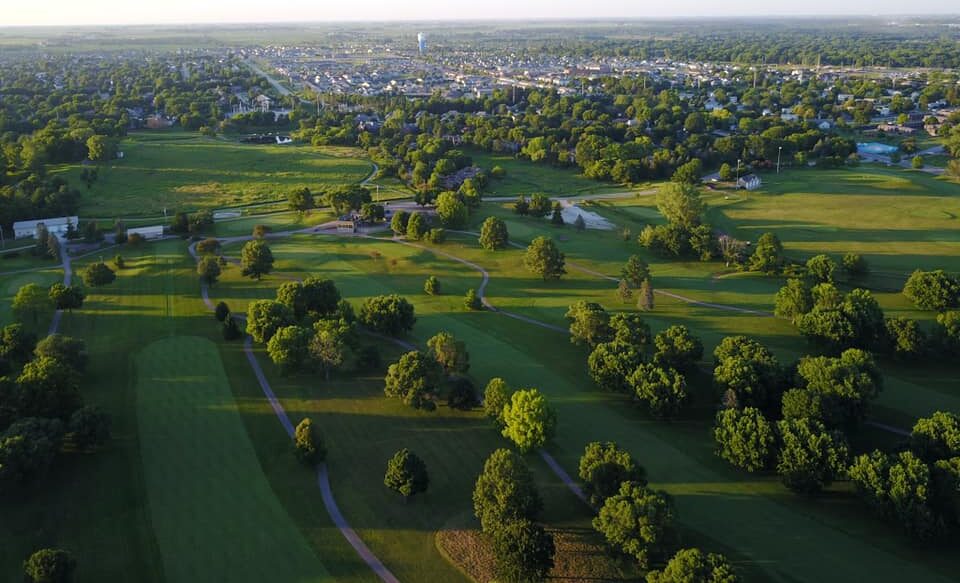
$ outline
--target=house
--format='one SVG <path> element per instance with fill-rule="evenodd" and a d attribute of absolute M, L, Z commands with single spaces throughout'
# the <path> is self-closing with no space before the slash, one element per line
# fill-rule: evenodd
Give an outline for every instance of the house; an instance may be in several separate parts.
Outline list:
<path fill-rule="evenodd" d="M 164 227 L 160 224 L 155 226 L 151 226 L 131 228 L 127 229 L 127 236 L 138 235 L 146 240 L 153 240 L 162 238 L 164 234 Z"/>
<path fill-rule="evenodd" d="M 335 220 L 335 225 L 338 231 L 355 233 L 358 231 L 359 221 L 355 215 L 340 216 L 336 222 Z"/>
<path fill-rule="evenodd" d="M 34 219 L 15 222 L 13 225 L 15 239 L 30 237 L 35 237 L 38 229 L 42 225 L 46 228 L 49 233 L 55 235 L 59 238 L 65 237 L 67 232 L 70 227 L 76 228 L 79 224 L 79 220 L 77 216 L 63 217 L 40 219 Z"/>
<path fill-rule="evenodd" d="M 268 96 L 261 94 L 254 99 L 255 105 L 258 111 L 262 112 L 266 112 L 270 111 L 272 100 Z"/>
<path fill-rule="evenodd" d="M 829 131 L 833 126 L 832 122 L 828 120 L 823 120 L 819 122 L 817 126 L 819 130 L 825 131 Z"/>
<path fill-rule="evenodd" d="M 762 184 L 760 177 L 754 174 L 748 174 L 738 179 L 736 188 L 751 191 L 758 189 Z"/>

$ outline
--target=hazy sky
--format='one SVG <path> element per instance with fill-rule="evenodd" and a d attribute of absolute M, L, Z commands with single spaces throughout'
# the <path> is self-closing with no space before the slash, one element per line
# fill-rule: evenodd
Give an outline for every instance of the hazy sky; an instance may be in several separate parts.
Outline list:
<path fill-rule="evenodd" d="M 663 17 L 861 14 L 957 14 L 960 10 L 957 0 L 927 0 L 916 3 L 905 3 L 901 0 L 805 0 L 801 2 L 775 2 L 767 0 L 397 0 L 163 0 L 156 2 L 142 0 L 3 0 L 0 10 L 0 25 L 60 25 L 161 23 L 261 22 L 391 20 L 514 19 L 547 18 L 649 18 Z"/>

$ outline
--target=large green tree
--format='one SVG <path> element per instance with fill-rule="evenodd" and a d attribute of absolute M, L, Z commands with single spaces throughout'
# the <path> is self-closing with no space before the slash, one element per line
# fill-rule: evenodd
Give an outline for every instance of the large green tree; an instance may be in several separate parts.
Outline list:
<path fill-rule="evenodd" d="M 247 331 L 257 343 L 267 343 L 280 328 L 293 325 L 295 321 L 293 313 L 286 305 L 274 300 L 259 300 L 249 303 L 247 311 Z"/>
<path fill-rule="evenodd" d="M 586 445 L 584 453 L 579 460 L 579 476 L 584 484 L 583 490 L 592 505 L 596 507 L 601 506 L 606 499 L 616 494 L 623 482 L 631 481 L 646 484 L 646 470 L 632 458 L 629 452 L 621 448 L 615 442 L 592 442 Z"/>
<path fill-rule="evenodd" d="M 647 583 L 739 583 L 740 579 L 730 564 L 724 556 L 712 553 L 705 553 L 696 547 L 678 550 L 662 570 L 655 570 L 648 573 L 646 579 Z"/>
<path fill-rule="evenodd" d="M 376 296 L 368 299 L 362 304 L 359 316 L 359 321 L 368 328 L 379 333 L 395 336 L 400 336 L 412 330 L 416 320 L 413 305 L 397 294 Z"/>
<path fill-rule="evenodd" d="M 588 368 L 592 379 L 599 388 L 609 391 L 626 393 L 631 391 L 630 376 L 643 362 L 643 354 L 632 345 L 620 342 L 605 342 L 597 345 L 588 358 Z"/>
<path fill-rule="evenodd" d="M 838 432 L 831 432 L 819 421 L 806 418 L 779 420 L 778 427 L 782 444 L 777 461 L 777 470 L 784 484 L 790 489 L 800 494 L 815 495 L 845 473 L 849 451 L 844 436 Z"/>
<path fill-rule="evenodd" d="M 698 189 L 693 185 L 677 182 L 664 184 L 658 192 L 656 198 L 657 207 L 661 214 L 671 223 L 687 229 L 691 229 L 700 224 L 702 216 L 706 210 L 706 206 L 702 200 Z"/>
<path fill-rule="evenodd" d="M 506 404 L 503 410 L 503 417 L 504 427 L 502 434 L 513 442 L 522 453 L 544 446 L 553 436 L 556 429 L 556 413 L 549 405 L 544 396 L 538 389 L 518 389 L 511 396 L 510 402 Z"/>
<path fill-rule="evenodd" d="M 600 304 L 581 300 L 571 305 L 565 315 L 570 322 L 570 341 L 575 344 L 586 344 L 591 347 L 609 340 L 612 334 L 609 324 L 609 315 Z"/>
<path fill-rule="evenodd" d="M 309 345 L 313 334 L 310 328 L 297 325 L 279 327 L 267 343 L 267 352 L 273 363 L 285 372 L 295 372 L 303 369 L 309 358 Z"/>
<path fill-rule="evenodd" d="M 948 274 L 942 270 L 924 271 L 918 269 L 911 274 L 903 289 L 903 294 L 919 308 L 925 310 L 933 310 L 940 311 L 960 305 L 960 280 L 956 277 Z"/>
<path fill-rule="evenodd" d="M 717 413 L 714 434 L 717 445 L 717 454 L 734 465 L 750 472 L 765 470 L 771 467 L 776 453 L 777 437 L 773 424 L 768 421 L 760 410 L 752 407 L 742 409 L 732 408 L 725 409 Z"/>
<path fill-rule="evenodd" d="M 543 527 L 530 520 L 521 519 L 509 521 L 493 531 L 492 544 L 496 562 L 494 571 L 498 581 L 505 583 L 526 583 L 544 581 L 554 564 L 555 545 L 553 536 L 545 531 Z"/>
<path fill-rule="evenodd" d="M 541 277 L 545 280 L 558 279 L 566 273 L 565 264 L 565 257 L 550 237 L 540 236 L 533 240 L 527 248 L 524 258 L 524 263 L 527 269 Z"/>
<path fill-rule="evenodd" d="M 29 283 L 19 288 L 14 297 L 12 303 L 12 309 L 19 319 L 30 322 L 36 326 L 41 316 L 47 314 L 53 310 L 54 305 L 49 296 L 48 291 L 35 283 Z"/>
<path fill-rule="evenodd" d="M 501 218 L 491 216 L 485 219 L 481 227 L 479 242 L 484 249 L 491 250 L 498 250 L 506 248 L 509 244 L 509 236 L 506 224 Z"/>
<path fill-rule="evenodd" d="M 417 351 L 404 353 L 397 362 L 389 366 L 385 380 L 385 396 L 399 398 L 404 404 L 417 408 L 429 408 L 432 403 L 429 399 L 430 394 L 436 391 L 442 379 L 443 373 L 442 368 L 435 359 L 424 353 Z"/>
<path fill-rule="evenodd" d="M 384 485 L 402 495 L 405 501 L 412 496 L 426 491 L 429 485 L 429 478 L 426 466 L 422 459 L 408 449 L 404 448 L 395 453 L 387 464 L 384 480 Z"/>
<path fill-rule="evenodd" d="M 661 366 L 674 368 L 683 371 L 691 370 L 703 355 L 703 345 L 699 338 L 692 335 L 687 327 L 683 325 L 674 325 L 655 335 L 654 342 L 656 350 L 654 357 L 654 362 Z"/>
<path fill-rule="evenodd" d="M 605 537 L 607 543 L 614 549 L 636 559 L 641 568 L 646 568 L 667 557 L 677 541 L 673 504 L 665 493 L 654 491 L 641 482 L 623 482 L 616 494 L 607 498 L 593 521 L 593 527 Z"/>
<path fill-rule="evenodd" d="M 784 254 L 784 249 L 782 244 L 778 237 L 773 233 L 768 232 L 760 236 L 754 250 L 749 262 L 750 270 L 757 271 L 767 274 L 777 274 L 782 270 L 786 261 Z"/>
<path fill-rule="evenodd" d="M 298 460 L 305 465 L 309 466 L 313 466 L 321 462 L 326 458 L 327 452 L 323 439 L 319 431 L 315 426 L 311 418 L 303 418 L 298 424 L 295 429 L 294 438 L 294 451 Z"/>
<path fill-rule="evenodd" d="M 644 403 L 654 417 L 661 418 L 675 417 L 681 411 L 688 397 L 686 381 L 683 375 L 673 368 L 660 366 L 652 363 L 639 365 L 628 379 L 638 399 Z"/>
<path fill-rule="evenodd" d="M 499 449 L 493 452 L 484 463 L 484 467 L 476 482 L 473 494 L 474 511 L 484 533 L 492 533 L 501 526 L 513 520 L 536 520 L 543 507 L 543 503 L 535 484 L 532 474 L 520 456 L 511 450 Z"/>
<path fill-rule="evenodd" d="M 449 332 L 441 331 L 427 341 L 429 353 L 441 366 L 447 374 L 463 374 L 469 370 L 469 354 L 463 341 L 459 341 Z"/>
<path fill-rule="evenodd" d="M 241 261 L 242 275 L 246 277 L 250 277 L 259 281 L 265 275 L 269 274 L 272 270 L 274 262 L 274 258 L 271 250 L 264 240 L 256 239 L 246 242 L 241 250 Z"/>

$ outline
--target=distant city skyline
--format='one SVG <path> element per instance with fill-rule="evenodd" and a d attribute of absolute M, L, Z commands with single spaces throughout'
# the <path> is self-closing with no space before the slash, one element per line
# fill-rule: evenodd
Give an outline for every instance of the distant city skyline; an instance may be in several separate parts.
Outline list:
<path fill-rule="evenodd" d="M 111 0 L 37 0 L 17 4 L 16 9 L 4 11 L 0 26 L 75 26 L 90 25 L 330 22 L 458 20 L 611 19 L 795 16 L 877 16 L 957 14 L 960 10 L 955 0 L 931 0 L 918 4 L 907 5 L 898 0 L 877 0 L 840 3 L 832 0 L 807 0 L 800 9 L 793 3 L 773 3 L 757 0 L 731 0 L 721 3 L 698 0 L 675 0 L 663 3 L 650 3 L 633 0 L 606 0 L 602 2 L 563 0 L 485 0 L 473 4 L 433 0 L 356 0 L 346 3 L 321 3 L 314 0 L 278 0 L 267 4 L 253 0 L 168 0 L 160 4 Z"/>

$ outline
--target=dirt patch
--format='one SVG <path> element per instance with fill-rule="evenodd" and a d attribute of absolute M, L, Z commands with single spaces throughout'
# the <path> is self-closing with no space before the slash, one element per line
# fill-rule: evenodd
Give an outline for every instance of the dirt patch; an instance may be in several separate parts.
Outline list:
<path fill-rule="evenodd" d="M 551 583 L 616 582 L 638 580 L 641 574 L 630 565 L 614 558 L 607 553 L 598 535 L 594 531 L 583 529 L 547 529 L 554 537 L 556 547 L 555 564 L 548 577 Z M 494 579 L 495 557 L 491 546 L 478 530 L 454 529 L 437 532 L 436 543 L 442 554 L 463 572 L 479 583 L 488 583 Z"/>

